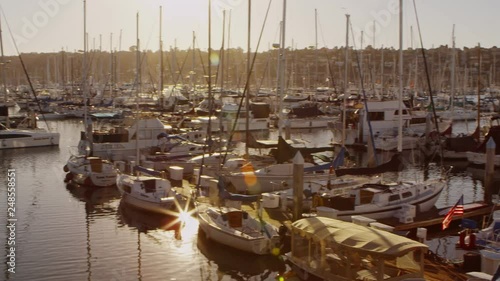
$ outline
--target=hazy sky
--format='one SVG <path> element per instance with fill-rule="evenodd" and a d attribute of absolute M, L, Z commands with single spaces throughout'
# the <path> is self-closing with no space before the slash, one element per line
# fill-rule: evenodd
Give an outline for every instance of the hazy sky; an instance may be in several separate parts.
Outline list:
<path fill-rule="evenodd" d="M 208 0 L 87 0 L 87 31 L 89 35 L 89 46 L 99 48 L 101 35 L 103 50 L 110 50 L 110 34 L 113 34 L 113 49 L 120 49 L 119 35 L 122 31 L 121 49 L 125 50 L 135 44 L 136 28 L 136 13 L 139 13 L 141 49 L 157 50 L 159 35 L 159 7 L 163 6 L 162 36 L 165 50 L 176 43 L 180 49 L 188 49 L 192 43 L 192 31 L 196 33 L 198 47 L 204 49 L 208 47 Z M 398 7 L 399 0 L 287 0 L 286 45 L 301 48 L 315 45 L 315 8 L 318 15 L 318 46 L 335 47 L 345 45 L 345 14 L 350 14 L 354 32 L 355 47 L 361 47 L 361 30 L 364 30 L 364 46 L 373 44 L 373 25 L 375 21 L 375 47 L 386 46 L 398 46 L 398 28 L 399 24 Z M 15 51 L 11 35 L 15 40 L 21 52 L 54 52 L 63 49 L 71 51 L 83 49 L 83 0 L 16 0 L 1 2 L 2 32 L 5 55 L 13 55 Z M 500 46 L 500 37 L 497 30 L 500 25 L 500 18 L 497 14 L 500 9 L 500 0 L 415 0 L 425 48 L 452 43 L 452 28 L 455 23 L 456 47 L 474 47 L 479 43 L 485 47 Z M 246 49 L 247 39 L 248 0 L 212 0 L 212 48 L 217 49 L 221 47 L 223 10 L 227 11 L 226 24 L 229 24 L 229 10 L 231 11 L 230 38 L 231 47 L 239 46 Z M 282 19 L 283 0 L 272 0 L 268 20 L 264 28 L 263 37 L 259 51 L 266 50 L 271 43 L 278 42 L 279 23 Z M 410 29 L 413 25 L 413 46 L 420 46 L 413 1 L 404 0 L 404 47 L 409 47 L 411 43 Z M 269 0 L 252 0 L 251 43 L 254 50 L 263 22 Z M 351 34 L 350 46 L 354 40 Z"/>

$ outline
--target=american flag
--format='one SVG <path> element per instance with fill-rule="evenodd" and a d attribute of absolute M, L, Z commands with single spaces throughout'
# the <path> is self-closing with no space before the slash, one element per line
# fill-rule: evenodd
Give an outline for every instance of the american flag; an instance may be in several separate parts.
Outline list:
<path fill-rule="evenodd" d="M 459 199 L 457 203 L 449 210 L 444 219 L 442 223 L 442 229 L 444 230 L 448 227 L 454 216 L 462 216 L 464 212 L 463 194 Z"/>

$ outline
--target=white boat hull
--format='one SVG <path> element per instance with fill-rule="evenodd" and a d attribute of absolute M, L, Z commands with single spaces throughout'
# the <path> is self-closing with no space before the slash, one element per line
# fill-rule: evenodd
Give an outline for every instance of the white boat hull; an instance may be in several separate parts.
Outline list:
<path fill-rule="evenodd" d="M 117 172 L 114 166 L 111 162 L 95 157 L 76 156 L 72 155 L 68 161 L 64 169 L 71 174 L 68 179 L 71 179 L 74 183 L 82 185 L 98 187 L 107 187 L 114 186 L 116 183 Z"/>
<path fill-rule="evenodd" d="M 234 120 L 223 120 L 223 124 L 222 131 L 227 132 L 231 132 L 233 129 L 233 125 L 234 127 L 234 131 L 247 131 L 246 119 L 242 118 L 238 118 L 236 122 L 236 125 L 234 125 Z M 249 120 L 248 131 L 253 131 L 268 130 L 269 128 L 269 119 L 267 118 L 252 118 Z"/>
<path fill-rule="evenodd" d="M 388 151 L 396 151 L 398 146 L 398 137 L 396 136 L 392 136 L 388 137 L 379 137 L 375 139 L 375 147 L 377 150 Z M 416 149 L 420 138 L 419 137 L 407 136 L 403 136 L 402 143 L 402 149 L 405 150 L 411 150 Z"/>
<path fill-rule="evenodd" d="M 335 213 L 335 218 L 346 221 L 351 221 L 351 216 L 361 216 L 376 220 L 388 218 L 396 216 L 405 205 L 411 205 L 415 206 L 415 212 L 421 213 L 430 210 L 438 200 L 439 196 L 445 185 L 444 181 L 433 181 L 425 184 L 426 188 L 424 188 L 424 184 L 419 184 L 419 188 L 416 192 L 417 196 L 402 200 L 402 199 L 386 204 L 379 202 L 375 202 L 364 204 L 355 205 L 354 209 L 342 210 L 337 210 L 333 211 L 334 209 L 330 207 L 321 207 L 331 211 L 331 215 Z"/>
<path fill-rule="evenodd" d="M 145 211 L 156 213 L 164 214 L 168 214 L 169 211 L 174 212 L 177 208 L 174 200 L 162 202 L 153 202 L 139 199 L 138 197 L 129 195 L 130 194 L 122 193 L 122 201 L 136 208 L 141 209 Z"/>
<path fill-rule="evenodd" d="M 485 165 L 486 163 L 486 155 L 485 153 L 467 152 L 466 153 L 467 159 L 469 163 L 476 165 Z M 494 165 L 498 167 L 500 167 L 500 155 L 495 155 L 494 161 Z"/>
<path fill-rule="evenodd" d="M 324 128 L 328 127 L 329 122 L 334 122 L 338 120 L 338 118 L 334 117 L 318 117 L 314 118 L 299 118 L 293 119 L 295 118 L 287 119 L 286 118 L 284 127 L 288 126 L 292 129 L 298 129 L 319 128 Z"/>
<path fill-rule="evenodd" d="M 264 231 L 259 232 L 254 230 L 245 231 L 244 229 L 240 230 L 233 229 L 228 227 L 224 228 L 215 223 L 207 213 L 202 211 L 203 212 L 199 212 L 199 226 L 206 236 L 209 239 L 236 249 L 247 252 L 260 255 L 270 254 L 272 247 L 277 246 L 276 243 L 279 242 L 279 237 L 275 231 L 271 232 L 272 237 L 267 237 Z M 265 226 L 269 228 L 269 225 Z"/>
<path fill-rule="evenodd" d="M 159 178 L 147 176 L 134 176 L 123 174 L 119 174 L 116 178 L 116 184 L 122 196 L 122 201 L 127 204 L 139 209 L 150 212 L 162 214 L 174 214 L 171 212 L 177 212 L 178 207 L 183 208 L 184 203 L 180 196 L 171 190 L 170 181 Z M 156 181 L 157 186 L 152 190 L 148 190 L 147 184 L 145 184 L 147 180 Z"/>
<path fill-rule="evenodd" d="M 116 172 L 112 173 L 97 173 L 83 174 L 79 174 L 73 175 L 72 181 L 77 184 L 82 185 L 100 187 L 110 187 L 116 185 Z"/>
<path fill-rule="evenodd" d="M 60 133 L 41 132 L 34 130 L 16 130 L 17 137 L 12 137 L 14 136 L 12 131 L 0 131 L 0 149 L 26 148 L 30 147 L 59 146 Z"/>

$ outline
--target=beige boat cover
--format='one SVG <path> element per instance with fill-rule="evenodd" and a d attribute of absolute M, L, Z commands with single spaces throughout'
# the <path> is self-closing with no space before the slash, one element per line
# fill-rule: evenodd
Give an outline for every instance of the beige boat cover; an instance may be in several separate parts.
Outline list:
<path fill-rule="evenodd" d="M 292 224 L 292 231 L 296 234 L 318 241 L 332 242 L 341 246 L 355 249 L 370 254 L 374 254 L 389 257 L 400 257 L 411 251 L 418 249 L 426 250 L 428 246 L 419 242 L 389 232 L 355 224 L 354 223 L 323 217 L 312 217 L 298 220 Z"/>

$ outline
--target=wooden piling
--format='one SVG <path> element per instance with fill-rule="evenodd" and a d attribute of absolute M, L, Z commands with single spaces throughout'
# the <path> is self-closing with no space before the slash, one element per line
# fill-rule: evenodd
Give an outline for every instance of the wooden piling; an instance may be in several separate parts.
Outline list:
<path fill-rule="evenodd" d="M 290 120 L 286 119 L 284 122 L 285 130 L 285 138 L 286 140 L 290 140 L 291 138 L 291 124 Z"/>
<path fill-rule="evenodd" d="M 304 168 L 304 159 L 300 152 L 297 152 L 293 160 L 293 185 L 294 195 L 293 199 L 294 203 L 293 210 L 293 221 L 295 221 L 302 218 L 303 194 L 304 176 L 303 178 Z"/>

